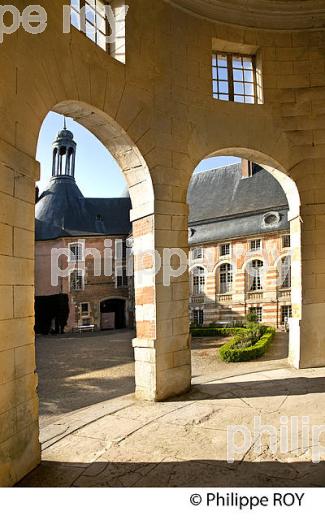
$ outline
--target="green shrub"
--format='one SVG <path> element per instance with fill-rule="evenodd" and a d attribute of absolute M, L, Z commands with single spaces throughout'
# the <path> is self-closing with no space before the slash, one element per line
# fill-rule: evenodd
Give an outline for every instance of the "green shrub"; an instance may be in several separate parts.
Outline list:
<path fill-rule="evenodd" d="M 247 361 L 261 357 L 266 351 L 273 339 L 275 334 L 275 329 L 263 326 L 259 326 L 253 327 L 246 332 L 242 332 L 226 343 L 219 351 L 221 358 L 226 362 L 232 362 Z M 256 331 L 259 327 L 260 332 Z"/>
<path fill-rule="evenodd" d="M 205 328 L 199 327 L 201 328 L 192 328 L 191 331 L 192 337 L 214 337 L 218 336 L 223 337 L 227 337 L 236 335 L 236 336 L 240 334 L 241 332 L 245 330 L 240 328 L 216 327 L 212 328 L 212 327 Z"/>
<path fill-rule="evenodd" d="M 253 313 L 255 312 L 250 312 L 246 317 L 246 321 L 249 323 L 256 323 L 258 322 L 258 318 L 257 314 Z"/>

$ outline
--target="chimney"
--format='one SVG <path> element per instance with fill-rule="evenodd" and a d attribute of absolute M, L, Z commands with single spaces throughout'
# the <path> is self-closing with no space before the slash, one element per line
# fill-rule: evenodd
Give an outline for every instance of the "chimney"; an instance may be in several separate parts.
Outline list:
<path fill-rule="evenodd" d="M 253 164 L 251 161 L 244 159 L 243 158 L 241 162 L 242 168 L 242 178 L 248 178 L 252 177 L 253 173 Z"/>
<path fill-rule="evenodd" d="M 35 190 L 35 203 L 37 203 L 39 199 L 39 189 L 36 185 Z"/>

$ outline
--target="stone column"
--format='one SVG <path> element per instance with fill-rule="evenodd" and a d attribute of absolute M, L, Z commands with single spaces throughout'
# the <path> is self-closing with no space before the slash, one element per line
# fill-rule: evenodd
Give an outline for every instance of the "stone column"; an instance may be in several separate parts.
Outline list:
<path fill-rule="evenodd" d="M 164 269 L 170 260 L 168 248 L 182 248 L 186 255 L 188 251 L 187 212 L 187 204 L 157 202 L 155 214 L 140 218 L 133 223 L 135 259 L 135 291 L 137 336 L 133 343 L 135 350 L 136 397 L 143 399 L 158 401 L 189 391 L 191 383 L 191 359 L 188 308 L 189 291 L 187 261 L 183 266 L 184 273 L 180 276 L 171 279 L 168 285 L 164 279 Z M 178 267 L 176 257 L 172 257 L 171 263 L 174 269 Z M 156 272 L 151 271 L 156 267 Z"/>
<path fill-rule="evenodd" d="M 300 351 L 299 368 L 316 367 L 325 365 L 325 260 L 325 197 L 323 203 L 302 206 L 302 301 L 300 333 Z M 297 358 L 294 363 L 297 367 Z M 325 189 L 323 189 L 323 194 L 325 194 Z"/>
<path fill-rule="evenodd" d="M 321 156 L 323 151 L 318 148 L 319 158 L 302 161 L 293 171 L 295 180 L 299 191 L 301 202 L 301 219 L 298 217 L 291 219 L 292 260 L 292 291 L 293 319 L 290 324 L 290 343 L 289 356 L 292 364 L 297 368 L 325 366 L 325 328 L 324 324 L 325 310 L 325 178 L 324 173 L 325 161 Z M 302 307 L 300 303 L 300 297 L 302 293 Z"/>
<path fill-rule="evenodd" d="M 40 462 L 40 447 L 38 437 L 38 402 L 36 393 L 37 379 L 35 372 L 34 321 L 34 220 L 35 182 L 39 174 L 39 164 L 33 159 L 0 140 L 0 426 L 0 486 L 13 485 Z"/>
<path fill-rule="evenodd" d="M 290 320 L 289 347 L 289 361 L 292 366 L 299 369 L 301 365 L 301 330 L 300 328 L 302 316 L 302 274 L 301 243 L 301 235 L 302 225 L 300 216 L 295 216 L 290 221 L 291 251 L 291 293 L 292 317 Z"/>

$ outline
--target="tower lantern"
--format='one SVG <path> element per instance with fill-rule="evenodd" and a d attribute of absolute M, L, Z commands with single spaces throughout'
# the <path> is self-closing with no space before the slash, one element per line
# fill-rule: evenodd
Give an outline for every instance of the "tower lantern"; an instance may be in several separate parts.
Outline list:
<path fill-rule="evenodd" d="M 74 178 L 75 174 L 75 164 L 76 150 L 77 146 L 73 135 L 71 131 L 67 130 L 66 125 L 66 121 L 64 118 L 64 128 L 58 134 L 56 139 L 53 144 L 53 154 L 52 177 L 60 177 L 65 176 Z"/>

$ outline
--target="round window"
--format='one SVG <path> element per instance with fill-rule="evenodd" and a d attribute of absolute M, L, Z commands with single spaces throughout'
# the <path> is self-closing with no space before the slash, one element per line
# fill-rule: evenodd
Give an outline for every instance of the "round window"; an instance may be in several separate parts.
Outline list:
<path fill-rule="evenodd" d="M 279 213 L 275 212 L 270 212 L 264 216 L 264 222 L 265 226 L 274 226 L 280 223 L 280 217 Z"/>

